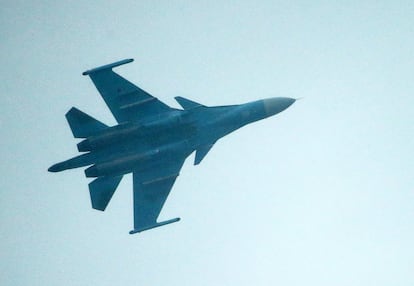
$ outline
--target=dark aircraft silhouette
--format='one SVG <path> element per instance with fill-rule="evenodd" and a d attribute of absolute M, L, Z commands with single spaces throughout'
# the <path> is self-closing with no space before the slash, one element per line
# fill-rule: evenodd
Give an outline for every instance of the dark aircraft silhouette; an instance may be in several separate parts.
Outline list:
<path fill-rule="evenodd" d="M 161 210 L 186 158 L 195 150 L 195 165 L 200 163 L 218 139 L 245 125 L 274 115 L 286 109 L 296 101 L 292 98 L 280 97 L 261 100 L 239 105 L 208 107 L 182 97 L 175 98 L 184 110 L 172 108 L 157 99 L 114 72 L 112 68 L 131 62 L 134 59 L 127 59 L 86 71 L 82 75 L 89 75 L 101 95 L 117 121 L 118 125 L 110 127 L 73 107 L 67 112 L 66 117 L 75 138 L 86 138 L 77 145 L 79 152 L 85 152 L 78 156 L 51 166 L 48 171 L 56 172 L 79 167 L 90 166 L 85 171 L 85 176 L 97 178 L 89 184 L 92 208 L 104 211 L 112 197 L 124 174 L 133 172 L 134 229 L 129 233 L 131 234 L 179 221 L 179 217 L 159 223 L 157 219 Z"/>

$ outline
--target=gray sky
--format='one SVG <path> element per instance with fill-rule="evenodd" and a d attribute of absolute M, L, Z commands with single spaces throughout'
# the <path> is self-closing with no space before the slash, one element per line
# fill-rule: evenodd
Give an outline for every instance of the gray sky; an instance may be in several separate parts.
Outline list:
<path fill-rule="evenodd" d="M 414 285 L 414 240 L 414 99 L 413 95 L 414 1 L 214 1 L 102 1 L 98 3 L 75 1 L 6 1 L 0 10 L 0 73 L 2 94 L 0 98 L 1 173 L 0 228 L 0 285 L 210 285 Z M 132 184 L 130 176 L 125 177 L 104 214 L 91 209 L 86 179 L 80 169 L 52 175 L 46 171 L 49 165 L 76 155 L 76 144 L 63 115 L 73 105 L 108 124 L 116 123 L 90 80 L 80 74 L 85 70 L 131 56 L 136 62 L 117 69 L 119 73 L 171 106 L 177 107 L 172 97 L 183 96 L 210 105 L 241 103 L 273 96 L 306 97 L 279 115 L 246 127 L 220 141 L 199 167 L 192 167 L 192 159 L 187 160 L 160 218 L 182 217 L 179 223 L 131 236 L 127 233 L 132 227 Z"/>

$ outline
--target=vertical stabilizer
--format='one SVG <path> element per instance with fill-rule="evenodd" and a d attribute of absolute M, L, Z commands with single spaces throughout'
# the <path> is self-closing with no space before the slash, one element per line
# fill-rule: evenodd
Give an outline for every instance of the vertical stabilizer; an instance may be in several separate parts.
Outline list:
<path fill-rule="evenodd" d="M 206 145 L 204 145 L 200 147 L 196 150 L 196 153 L 195 158 L 194 165 L 198 165 L 203 159 L 211 149 L 213 147 L 214 143 Z"/>
<path fill-rule="evenodd" d="M 182 97 L 177 96 L 179 97 L 175 97 L 175 100 L 181 105 L 183 109 L 187 110 L 192 109 L 203 106 L 205 106 L 201 104 L 190 100 Z"/>

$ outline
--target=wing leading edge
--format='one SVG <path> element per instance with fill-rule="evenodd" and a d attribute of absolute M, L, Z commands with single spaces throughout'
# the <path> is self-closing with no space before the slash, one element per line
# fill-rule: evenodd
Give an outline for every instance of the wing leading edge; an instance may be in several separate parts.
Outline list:
<path fill-rule="evenodd" d="M 181 218 L 176 218 L 161 222 L 157 222 L 157 219 L 166 200 L 183 165 L 185 158 L 181 158 L 172 162 L 170 161 L 164 163 L 162 168 L 157 169 L 153 168 L 143 172 L 133 172 L 133 193 L 134 215 L 134 229 L 129 232 L 132 234 L 179 221 Z"/>
<path fill-rule="evenodd" d="M 171 108 L 124 78 L 112 71 L 112 68 L 132 62 L 134 59 L 128 59 L 95 68 L 84 72 L 83 75 L 89 75 L 94 84 L 114 116 L 118 123 L 127 122 L 142 122 L 149 118 L 171 110 Z"/>

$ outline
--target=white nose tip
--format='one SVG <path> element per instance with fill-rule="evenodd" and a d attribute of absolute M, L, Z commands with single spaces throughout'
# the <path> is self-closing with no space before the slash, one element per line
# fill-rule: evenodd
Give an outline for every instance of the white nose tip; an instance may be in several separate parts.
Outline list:
<path fill-rule="evenodd" d="M 266 114 L 269 116 L 276 114 L 286 109 L 296 101 L 296 99 L 284 97 L 279 97 L 275 98 L 265 99 L 263 101 Z"/>

